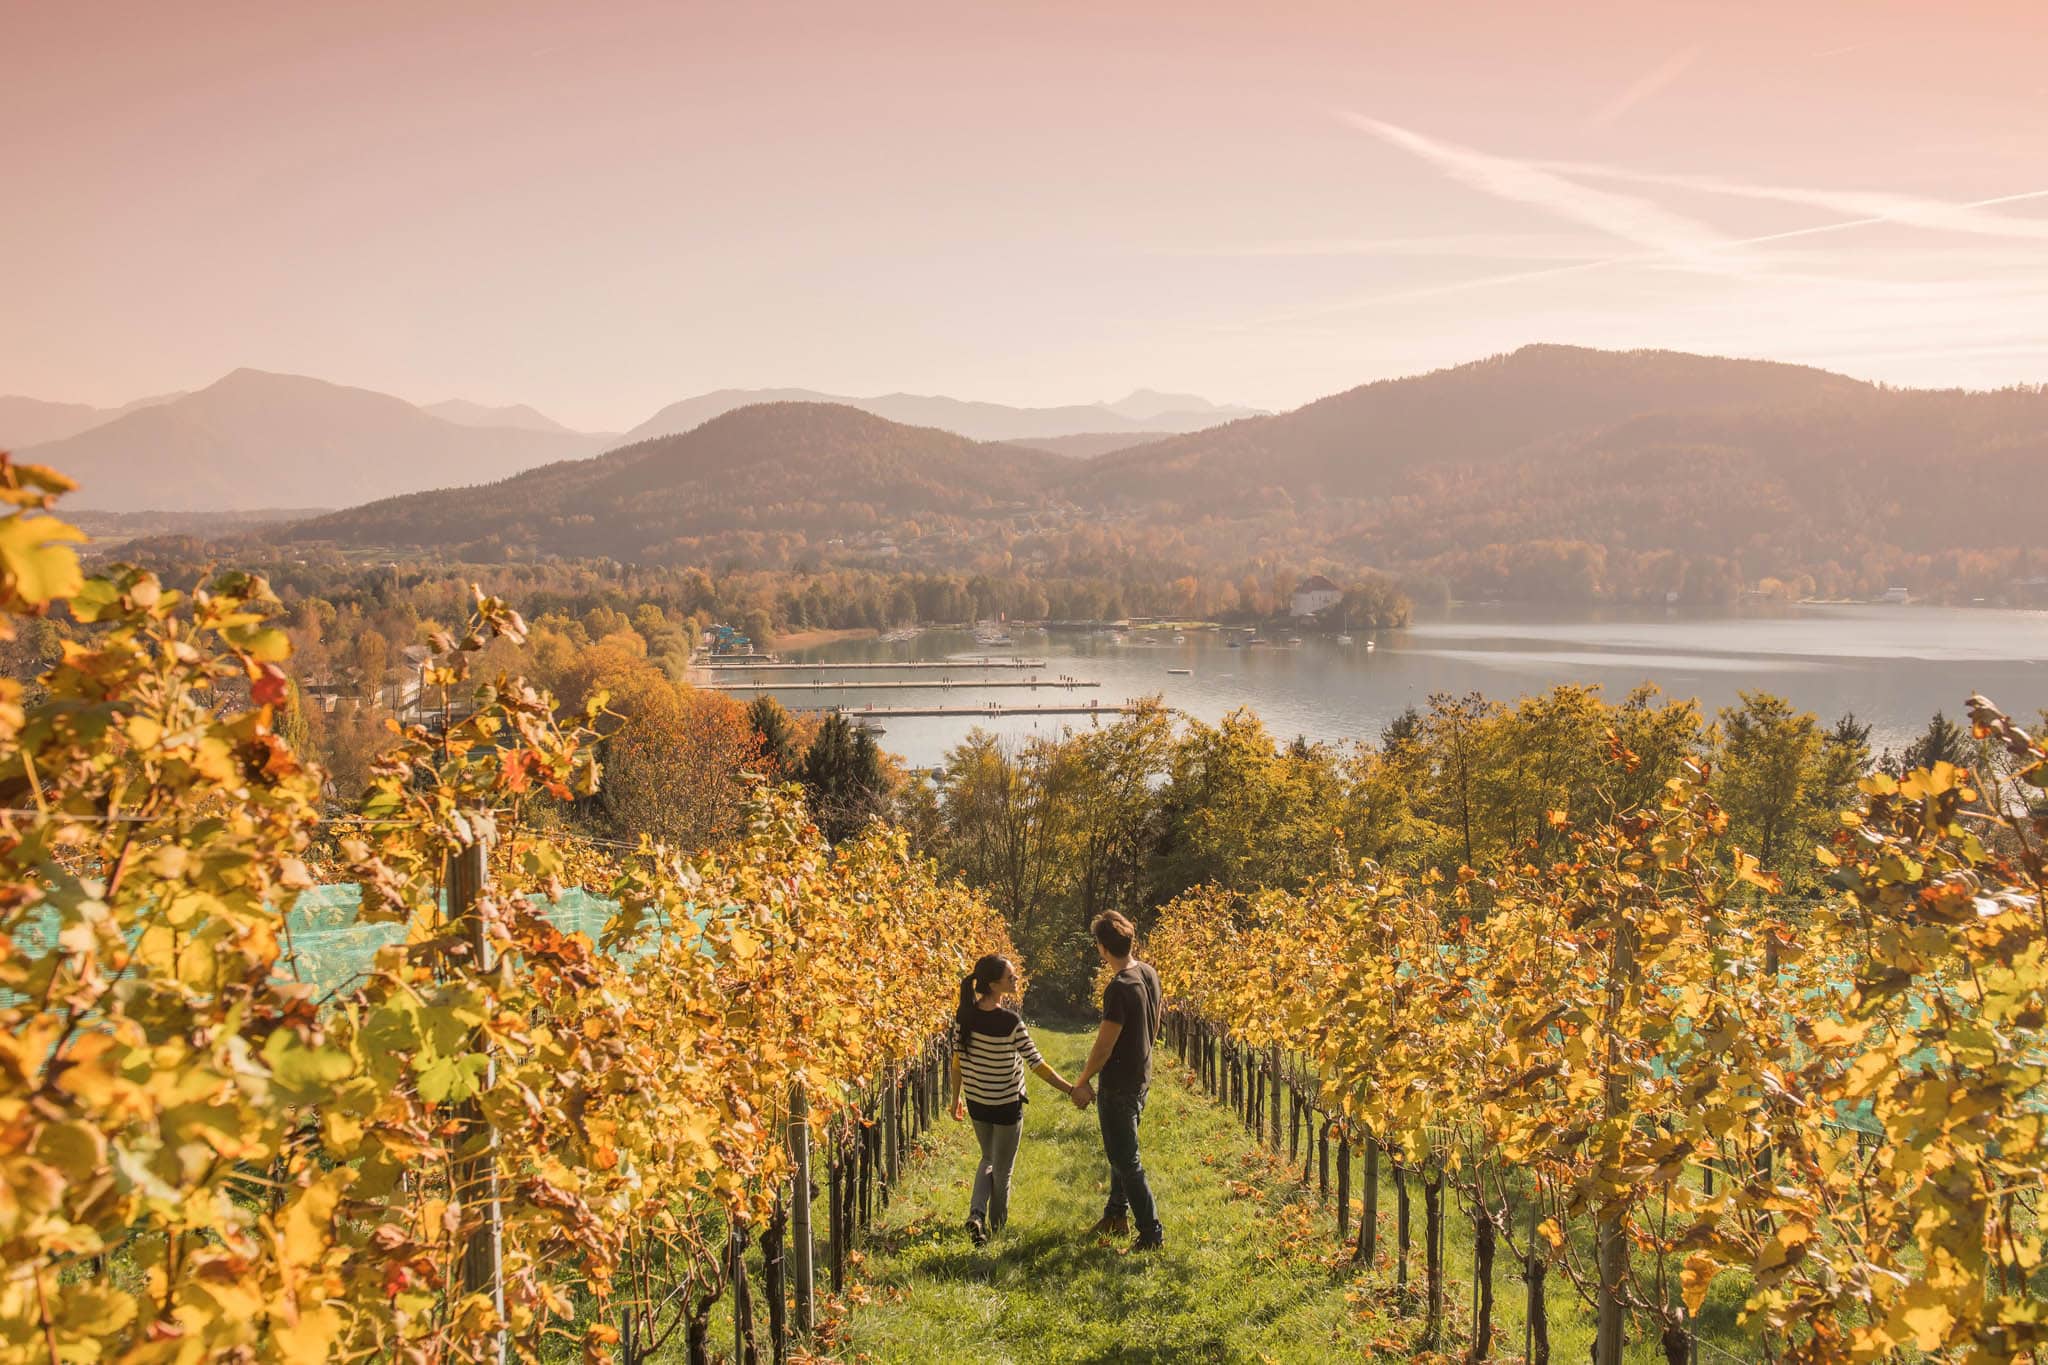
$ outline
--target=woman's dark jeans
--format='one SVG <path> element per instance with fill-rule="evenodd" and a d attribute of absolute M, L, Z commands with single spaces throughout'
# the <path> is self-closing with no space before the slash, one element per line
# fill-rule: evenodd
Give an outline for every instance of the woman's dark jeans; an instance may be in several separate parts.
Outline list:
<path fill-rule="evenodd" d="M 1112 1171 L 1105 1213 L 1106 1218 L 1123 1218 L 1127 1211 L 1141 1239 L 1156 1240 L 1162 1235 L 1155 1204 L 1142 1166 L 1139 1148 L 1139 1125 L 1147 1095 L 1143 1089 L 1132 1092 L 1102 1091 L 1097 1094 L 1096 1104 L 1105 1153 Z"/>

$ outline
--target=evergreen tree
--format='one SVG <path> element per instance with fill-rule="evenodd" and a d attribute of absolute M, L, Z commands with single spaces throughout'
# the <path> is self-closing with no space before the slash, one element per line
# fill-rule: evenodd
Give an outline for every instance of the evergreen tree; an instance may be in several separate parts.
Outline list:
<path fill-rule="evenodd" d="M 775 696 L 764 694 L 753 701 L 748 707 L 747 720 L 756 737 L 762 769 L 772 778 L 783 779 L 794 775 L 802 757 L 798 750 L 793 722 L 788 712 Z"/>
<path fill-rule="evenodd" d="M 1417 708 L 1411 705 L 1384 727 L 1380 737 L 1380 748 L 1390 753 L 1398 747 L 1420 741 L 1424 727 L 1423 718 Z"/>
<path fill-rule="evenodd" d="M 1965 728 L 1949 720 L 1943 712 L 1937 711 L 1930 720 L 1927 730 L 1906 749 L 1900 759 L 1898 769 L 1900 773 L 1930 768 L 1938 761 L 1966 767 L 1971 761 L 1970 736 Z"/>
<path fill-rule="evenodd" d="M 855 834 L 885 806 L 888 786 L 879 748 L 868 730 L 857 730 L 838 713 L 828 716 L 805 756 L 797 775 L 809 798 L 814 817 L 827 838 L 835 844 Z"/>

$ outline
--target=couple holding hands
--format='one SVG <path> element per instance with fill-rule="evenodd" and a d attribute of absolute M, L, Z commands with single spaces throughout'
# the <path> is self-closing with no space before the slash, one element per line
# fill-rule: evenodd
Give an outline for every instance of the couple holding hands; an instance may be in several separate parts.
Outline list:
<path fill-rule="evenodd" d="M 1002 956 L 983 957 L 962 984 L 951 1078 L 953 1118 L 972 1118 L 981 1153 L 967 1229 L 977 1247 L 1006 1223 L 1011 1177 L 1019 1146 L 1027 1067 L 1083 1109 L 1094 1102 L 1110 1173 L 1107 1206 L 1090 1234 L 1121 1236 L 1137 1228 L 1131 1251 L 1155 1250 L 1163 1244 L 1162 1231 L 1139 1155 L 1139 1125 L 1149 1086 L 1152 1048 L 1161 1026 L 1161 990 L 1157 973 L 1134 956 L 1135 926 L 1123 915 L 1109 911 L 1095 918 L 1090 929 L 1098 952 L 1114 973 L 1104 990 L 1098 1033 L 1080 1075 L 1070 1084 L 1040 1056 L 1012 1002 L 1019 986 L 1013 964 Z"/>

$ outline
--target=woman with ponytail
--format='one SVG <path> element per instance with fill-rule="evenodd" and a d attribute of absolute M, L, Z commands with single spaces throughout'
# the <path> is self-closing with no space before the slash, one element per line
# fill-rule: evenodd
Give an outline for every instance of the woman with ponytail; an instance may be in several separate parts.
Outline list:
<path fill-rule="evenodd" d="M 1065 1094 L 1072 1094 L 1072 1086 L 1041 1058 L 1013 1004 L 1019 983 L 1012 962 L 998 954 L 982 957 L 961 985 L 951 1077 L 952 1114 L 956 1121 L 971 1117 L 981 1152 L 967 1228 L 974 1245 L 981 1246 L 1006 1223 L 1011 1177 L 1021 1134 L 1022 1107 L 1026 1101 L 1025 1067 Z"/>

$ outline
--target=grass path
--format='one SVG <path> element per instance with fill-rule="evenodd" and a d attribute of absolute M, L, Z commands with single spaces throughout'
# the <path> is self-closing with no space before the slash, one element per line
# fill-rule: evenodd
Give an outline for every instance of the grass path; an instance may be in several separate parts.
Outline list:
<path fill-rule="evenodd" d="M 984 1249 L 973 1249 L 963 1228 L 978 1151 L 970 1128 L 943 1120 L 906 1171 L 865 1252 L 859 1253 L 832 1353 L 840 1359 L 903 1362 L 1409 1361 L 1426 1358 L 1414 1348 L 1422 1317 L 1412 1298 L 1405 1310 L 1393 1287 L 1394 1193 L 1390 1179 L 1382 1179 L 1380 1256 L 1374 1268 L 1355 1267 L 1335 1237 L 1334 1212 L 1297 1184 L 1298 1171 L 1257 1147 L 1233 1115 L 1203 1095 L 1162 1049 L 1142 1130 L 1144 1160 L 1166 1232 L 1166 1250 L 1141 1257 L 1085 1233 L 1101 1212 L 1107 1176 L 1096 1120 L 1033 1079 L 1007 1229 Z M 1462 1360 L 1470 1339 L 1471 1231 L 1465 1216 L 1452 1213 L 1445 1238 L 1447 1360 Z M 1557 1274 L 1547 1292 L 1554 1362 L 1586 1360 L 1592 1336 L 1590 1315 Z M 1505 1254 L 1497 1269 L 1494 1361 L 1519 1361 L 1524 1335 L 1523 1284 Z M 1753 1358 L 1731 1323 L 1741 1291 L 1716 1284 L 1700 1358 L 1715 1363 Z M 1065 1075 L 1077 1072 L 1094 1032 L 1036 1028 L 1040 1049 Z M 1638 1331 L 1624 1350 L 1630 1365 L 1662 1361 L 1655 1343 Z M 1415 1190 L 1412 1287 L 1419 1291 L 1422 1271 L 1420 1190 Z"/>
<path fill-rule="evenodd" d="M 1344 1291 L 1351 1272 L 1337 1259 L 1332 1232 L 1264 1190 L 1273 1169 L 1228 1114 L 1182 1082 L 1163 1053 L 1142 1129 L 1145 1163 L 1167 1233 L 1166 1251 L 1139 1257 L 1085 1234 L 1102 1209 L 1107 1177 L 1094 1111 L 1083 1113 L 1033 1079 L 1007 1229 L 984 1249 L 972 1248 L 963 1229 L 977 1151 L 970 1128 L 944 1121 L 906 1176 L 857 1270 L 860 1282 L 836 1354 L 882 1361 L 1050 1362 L 1407 1359 L 1369 1309 Z M 1077 1072 L 1092 1033 L 1039 1028 L 1034 1033 L 1043 1053 L 1066 1075 Z M 1334 1264 L 1318 1263 L 1313 1253 L 1330 1253 Z"/>

